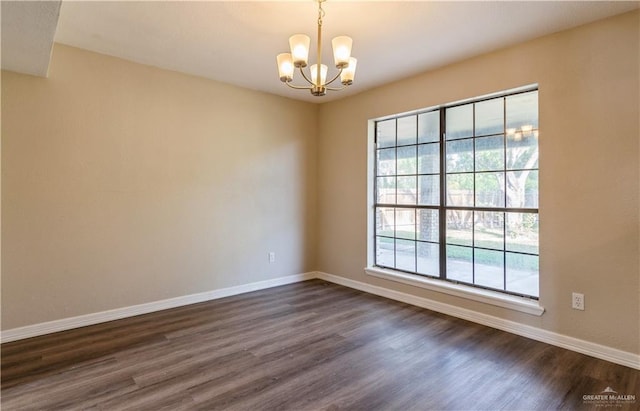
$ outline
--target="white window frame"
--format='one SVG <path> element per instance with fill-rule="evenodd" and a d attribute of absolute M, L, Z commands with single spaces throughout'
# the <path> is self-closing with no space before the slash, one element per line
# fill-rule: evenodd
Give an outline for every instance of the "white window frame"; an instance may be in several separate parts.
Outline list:
<path fill-rule="evenodd" d="M 367 275 L 420 288 L 500 307 L 537 316 L 541 316 L 545 311 L 539 300 L 509 294 L 459 283 L 455 283 L 440 279 L 375 266 L 375 201 L 374 197 L 375 183 L 375 163 L 376 159 L 375 134 L 375 127 L 376 121 L 419 113 L 416 111 L 368 120 L 367 194 L 367 266 L 364 270 Z M 536 84 L 519 88 L 474 98 L 466 101 L 474 101 L 538 88 Z M 457 102 L 454 104 L 460 104 L 465 102 Z"/>

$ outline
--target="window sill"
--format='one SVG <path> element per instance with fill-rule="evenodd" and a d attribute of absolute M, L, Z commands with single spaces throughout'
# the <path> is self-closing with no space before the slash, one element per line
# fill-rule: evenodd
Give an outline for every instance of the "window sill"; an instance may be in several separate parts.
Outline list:
<path fill-rule="evenodd" d="M 383 279 L 394 281 L 451 295 L 492 305 L 537 316 L 541 316 L 544 311 L 544 307 L 540 306 L 538 301 L 528 299 L 521 297 L 513 296 L 497 292 L 448 282 L 396 271 L 377 267 L 365 267 L 366 274 Z"/>

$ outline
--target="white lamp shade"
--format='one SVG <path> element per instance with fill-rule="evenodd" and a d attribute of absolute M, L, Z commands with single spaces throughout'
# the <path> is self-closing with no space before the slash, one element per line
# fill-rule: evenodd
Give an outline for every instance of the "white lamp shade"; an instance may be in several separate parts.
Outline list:
<path fill-rule="evenodd" d="M 347 85 L 348 85 L 352 84 L 353 80 L 354 80 L 357 62 L 357 58 L 351 57 L 349 59 L 348 65 L 345 69 L 344 67 L 341 76 L 341 80 L 342 84 Z"/>
<path fill-rule="evenodd" d="M 277 55 L 277 61 L 280 80 L 284 82 L 292 81 L 294 72 L 294 66 L 291 54 L 289 53 L 282 53 Z"/>
<path fill-rule="evenodd" d="M 295 67 L 305 67 L 307 66 L 309 51 L 310 40 L 309 36 L 302 34 L 297 34 L 290 37 L 289 41 L 293 63 Z"/>
<path fill-rule="evenodd" d="M 335 64 L 337 68 L 343 68 L 349 63 L 349 59 L 351 55 L 352 43 L 352 39 L 347 36 L 339 36 L 332 39 L 332 44 Z"/>
<path fill-rule="evenodd" d="M 326 65 L 322 64 L 321 67 L 321 80 L 318 84 L 317 77 L 317 64 L 315 64 L 310 67 L 311 76 L 313 84 L 317 86 L 323 86 L 326 82 L 327 71 L 328 69 Z"/>

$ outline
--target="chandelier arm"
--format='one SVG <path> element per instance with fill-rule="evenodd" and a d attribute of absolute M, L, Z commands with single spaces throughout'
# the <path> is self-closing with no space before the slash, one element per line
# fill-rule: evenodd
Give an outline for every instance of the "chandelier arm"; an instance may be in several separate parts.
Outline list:
<path fill-rule="evenodd" d="M 311 85 L 314 86 L 314 84 L 311 79 L 308 78 L 306 74 L 302 68 L 303 67 L 299 67 L 299 70 L 304 79 Z"/>
<path fill-rule="evenodd" d="M 349 86 L 348 85 L 344 85 L 341 87 L 326 87 L 327 90 L 332 91 L 339 91 L 344 89 Z"/>
<path fill-rule="evenodd" d="M 341 76 L 343 70 L 344 69 L 340 68 L 337 74 L 329 81 L 325 83 L 325 86 L 327 86 L 332 83 Z"/>
<path fill-rule="evenodd" d="M 300 86 L 294 85 L 289 82 L 285 82 L 285 84 L 291 88 L 296 89 L 302 89 L 309 90 L 313 87 L 309 86 Z"/>

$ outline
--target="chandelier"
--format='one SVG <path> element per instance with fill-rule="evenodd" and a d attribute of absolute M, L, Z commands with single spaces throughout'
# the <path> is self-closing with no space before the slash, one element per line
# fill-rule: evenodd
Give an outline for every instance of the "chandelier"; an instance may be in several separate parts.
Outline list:
<path fill-rule="evenodd" d="M 334 57 L 334 63 L 339 72 L 330 80 L 326 82 L 328 67 L 321 63 L 322 37 L 322 19 L 325 14 L 321 4 L 326 0 L 316 0 L 318 4 L 317 37 L 317 63 L 309 66 L 310 78 L 302 68 L 307 68 L 310 42 L 310 37 L 304 34 L 295 34 L 289 38 L 290 53 L 282 53 L 277 55 L 277 61 L 280 80 L 290 87 L 296 89 L 309 89 L 314 96 L 324 96 L 328 90 L 335 91 L 341 90 L 353 83 L 357 60 L 351 56 L 352 40 L 349 36 L 337 36 L 332 41 L 332 45 Z M 295 68 L 299 69 L 302 76 L 309 85 L 301 86 L 292 84 Z M 328 87 L 339 78 L 343 87 Z"/>

